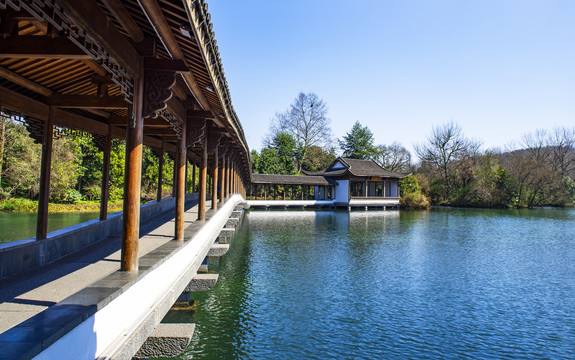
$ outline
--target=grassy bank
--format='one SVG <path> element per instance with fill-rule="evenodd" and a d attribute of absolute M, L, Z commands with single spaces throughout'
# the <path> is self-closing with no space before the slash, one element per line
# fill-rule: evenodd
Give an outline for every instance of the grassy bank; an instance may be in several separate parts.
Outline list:
<path fill-rule="evenodd" d="M 76 213 L 81 212 L 98 212 L 100 209 L 100 201 L 80 201 L 75 204 L 49 203 L 49 213 L 63 213 L 72 212 Z M 0 200 L 0 211 L 7 212 L 21 212 L 32 213 L 37 212 L 38 205 L 38 201 L 21 198 L 10 198 L 12 199 Z M 120 211 L 122 210 L 122 202 L 108 203 L 108 212 L 110 213 Z"/>

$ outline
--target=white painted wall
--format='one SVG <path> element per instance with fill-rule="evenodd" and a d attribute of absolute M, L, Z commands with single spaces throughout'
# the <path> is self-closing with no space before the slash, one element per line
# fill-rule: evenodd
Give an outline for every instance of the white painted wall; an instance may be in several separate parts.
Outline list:
<path fill-rule="evenodd" d="M 345 166 L 339 161 L 338 161 L 330 168 L 333 169 L 338 169 L 345 168 Z"/>
<path fill-rule="evenodd" d="M 349 180 L 337 180 L 336 192 L 335 193 L 335 202 L 338 203 L 348 203 L 349 199 Z"/>

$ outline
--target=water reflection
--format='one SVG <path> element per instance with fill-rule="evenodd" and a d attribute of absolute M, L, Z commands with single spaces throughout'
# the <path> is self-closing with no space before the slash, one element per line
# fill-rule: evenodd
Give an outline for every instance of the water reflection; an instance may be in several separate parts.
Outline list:
<path fill-rule="evenodd" d="M 298 211 L 254 211 L 249 213 L 229 252 L 220 262 L 217 269 L 220 279 L 214 290 L 198 296 L 201 305 L 195 316 L 198 332 L 190 348 L 182 358 L 300 359 L 351 358 L 358 359 L 393 358 L 575 358 L 575 210 L 538 209 L 525 215 L 520 211 L 490 211 L 471 209 L 440 209 L 428 212 Z"/>

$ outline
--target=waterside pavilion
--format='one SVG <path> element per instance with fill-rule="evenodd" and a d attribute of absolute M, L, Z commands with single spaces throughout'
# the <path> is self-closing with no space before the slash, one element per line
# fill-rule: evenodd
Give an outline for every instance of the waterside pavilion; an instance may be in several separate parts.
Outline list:
<path fill-rule="evenodd" d="M 339 157 L 325 170 L 318 172 L 307 172 L 303 176 L 260 174 L 252 174 L 251 186 L 249 190 L 248 204 L 253 207 L 326 207 L 399 208 L 399 180 L 407 175 L 387 170 L 372 160 L 363 160 Z"/>

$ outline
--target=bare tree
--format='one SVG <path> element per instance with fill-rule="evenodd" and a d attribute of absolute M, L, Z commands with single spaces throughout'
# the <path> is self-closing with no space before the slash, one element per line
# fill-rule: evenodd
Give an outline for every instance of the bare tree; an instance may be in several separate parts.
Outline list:
<path fill-rule="evenodd" d="M 411 153 L 397 141 L 388 146 L 384 145 L 380 145 L 376 146 L 377 152 L 375 159 L 382 167 L 388 170 L 392 171 L 405 172 L 409 172 L 411 167 Z"/>
<path fill-rule="evenodd" d="M 548 144 L 551 151 L 551 159 L 554 169 L 560 173 L 562 177 L 570 176 L 574 176 L 575 168 L 575 128 L 570 128 L 561 127 L 553 130 L 549 137 Z"/>
<path fill-rule="evenodd" d="M 522 136 L 522 142 L 521 144 L 534 160 L 540 163 L 545 163 L 549 160 L 551 152 L 548 147 L 548 138 L 549 138 L 547 130 L 542 129 L 538 129 L 533 133 L 529 133 Z"/>
<path fill-rule="evenodd" d="M 305 160 L 309 149 L 313 146 L 325 147 L 329 144 L 332 137 L 330 125 L 330 120 L 327 116 L 328 109 L 327 104 L 314 93 L 306 93 L 300 92 L 288 109 L 281 113 L 276 113 L 275 117 L 271 120 L 270 132 L 264 142 L 268 145 L 277 133 L 284 132 L 293 136 L 301 149 L 298 160 L 298 171 L 301 171 L 302 162 Z"/>
<path fill-rule="evenodd" d="M 422 163 L 426 163 L 439 172 L 443 181 L 444 189 L 444 197 L 447 199 L 454 185 L 454 178 L 452 170 L 453 165 L 473 153 L 478 151 L 480 146 L 479 142 L 470 140 L 465 137 L 460 126 L 452 121 L 441 126 L 433 127 L 432 133 L 428 138 L 428 143 L 424 144 L 419 144 L 415 146 L 415 151 Z"/>

